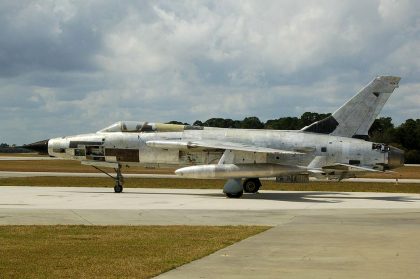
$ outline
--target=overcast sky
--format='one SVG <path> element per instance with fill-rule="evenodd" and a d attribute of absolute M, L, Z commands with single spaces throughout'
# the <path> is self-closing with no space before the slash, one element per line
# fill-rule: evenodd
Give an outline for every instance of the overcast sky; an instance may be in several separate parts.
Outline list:
<path fill-rule="evenodd" d="M 242 119 L 247 116 L 257 116 L 263 121 L 285 116 L 299 116 L 306 111 L 321 112 L 332 112 L 377 75 L 397 75 L 403 78 L 398 89 L 383 110 L 382 115 L 392 117 L 397 125 L 408 118 L 420 118 L 420 1 L 367 1 L 277 1 L 202 1 L 84 1 L 18 1 L 0 0 L 0 142 L 20 144 L 52 137 L 96 131 L 118 120 L 134 120 L 156 122 L 176 120 L 190 123 L 215 117 Z"/>

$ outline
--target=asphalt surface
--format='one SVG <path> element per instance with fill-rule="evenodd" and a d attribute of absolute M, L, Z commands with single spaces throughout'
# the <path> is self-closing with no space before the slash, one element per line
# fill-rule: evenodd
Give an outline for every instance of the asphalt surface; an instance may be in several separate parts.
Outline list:
<path fill-rule="evenodd" d="M 240 199 L 226 199 L 220 190 L 152 189 L 129 188 L 120 194 L 113 193 L 112 188 L 82 187 L 18 187 L 0 186 L 0 225 L 21 224 L 147 225 L 268 225 L 274 227 L 265 232 L 244 240 L 208 256 L 162 274 L 157 278 L 417 278 L 420 271 L 420 194 L 309 192 L 292 192 L 262 191 L 258 194 L 249 194 Z"/>

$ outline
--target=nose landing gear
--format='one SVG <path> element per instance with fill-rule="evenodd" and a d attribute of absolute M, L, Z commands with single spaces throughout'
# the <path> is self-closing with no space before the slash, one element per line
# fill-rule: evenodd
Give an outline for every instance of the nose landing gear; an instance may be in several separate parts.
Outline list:
<path fill-rule="evenodd" d="M 123 188 L 124 180 L 121 170 L 121 166 L 122 165 L 118 164 L 118 167 L 114 169 L 116 173 L 116 175 L 115 177 L 111 175 L 105 171 L 97 167 L 92 165 L 94 168 L 105 174 L 115 180 L 114 192 L 116 193 L 120 193 L 123 192 Z"/>
<path fill-rule="evenodd" d="M 121 167 L 119 164 L 117 169 L 115 169 L 116 173 L 115 181 L 114 192 L 117 193 L 121 193 L 123 190 L 123 184 L 124 180 L 121 171 Z"/>

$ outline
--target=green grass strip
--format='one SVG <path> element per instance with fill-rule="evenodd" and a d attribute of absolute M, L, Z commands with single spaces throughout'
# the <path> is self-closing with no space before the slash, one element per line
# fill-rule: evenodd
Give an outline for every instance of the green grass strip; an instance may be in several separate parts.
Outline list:
<path fill-rule="evenodd" d="M 0 278 L 149 278 L 209 254 L 243 239 L 268 229 L 268 227 L 234 226 L 0 226 Z"/>

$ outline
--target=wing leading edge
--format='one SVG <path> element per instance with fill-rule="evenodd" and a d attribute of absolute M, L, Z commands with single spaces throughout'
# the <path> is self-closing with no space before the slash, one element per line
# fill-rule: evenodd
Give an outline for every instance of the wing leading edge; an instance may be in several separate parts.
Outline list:
<path fill-rule="evenodd" d="M 152 140 L 146 142 L 147 146 L 157 148 L 189 150 L 198 149 L 196 150 L 211 149 L 216 149 L 240 151 L 246 152 L 267 153 L 277 154 L 292 155 L 302 155 L 306 153 L 291 151 L 283 150 L 271 148 L 245 144 L 241 143 L 211 140 L 206 141 L 200 140 L 185 141 L 181 140 Z"/>

